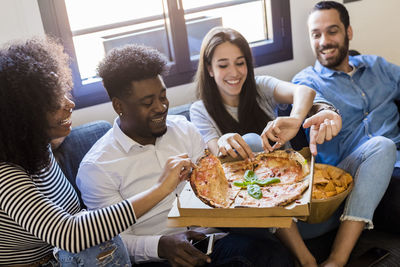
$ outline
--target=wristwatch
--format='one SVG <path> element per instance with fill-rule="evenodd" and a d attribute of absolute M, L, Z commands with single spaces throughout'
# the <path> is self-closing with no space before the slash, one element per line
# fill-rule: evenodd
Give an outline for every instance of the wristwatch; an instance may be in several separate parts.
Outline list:
<path fill-rule="evenodd" d="M 316 113 L 317 113 L 324 110 L 330 110 L 336 113 L 340 116 L 341 116 L 341 115 L 338 109 L 331 105 L 329 105 L 325 104 L 325 105 L 318 109 Z"/>

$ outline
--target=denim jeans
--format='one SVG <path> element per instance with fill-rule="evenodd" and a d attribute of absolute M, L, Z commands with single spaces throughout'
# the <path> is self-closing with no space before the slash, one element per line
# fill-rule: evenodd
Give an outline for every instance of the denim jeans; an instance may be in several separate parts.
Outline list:
<path fill-rule="evenodd" d="M 239 267 L 261 267 L 268 266 L 279 267 L 294 266 L 293 258 L 287 249 L 278 241 L 271 238 L 259 237 L 255 237 L 251 235 L 234 233 L 231 233 L 226 236 L 216 241 L 211 257 L 211 263 L 206 265 L 210 267 L 214 266 Z M 168 262 L 164 261 L 165 262 L 151 262 L 134 265 L 141 267 L 163 267 L 170 266 Z M 264 233 L 268 235 L 268 229 L 261 229 L 266 231 Z"/>
<path fill-rule="evenodd" d="M 71 253 L 64 250 L 59 250 L 56 256 L 59 262 L 60 266 L 65 267 L 88 266 L 105 266 L 103 267 L 123 266 L 130 267 L 131 264 L 128 253 L 119 235 L 112 239 L 96 246 L 91 247 L 78 253 Z"/>
<path fill-rule="evenodd" d="M 390 181 L 396 159 L 396 147 L 393 141 L 384 137 L 378 136 L 370 139 L 359 147 L 352 153 L 339 163 L 337 167 L 344 169 L 352 175 L 354 179 L 354 186 L 352 191 L 347 198 L 344 206 L 343 213 L 340 218 L 342 220 L 362 221 L 366 223 L 366 229 L 373 229 L 372 219 L 375 210 L 386 190 Z M 338 226 L 340 213 L 336 211 L 327 221 L 319 224 L 314 224 L 298 223 L 299 230 L 302 236 L 306 239 L 318 236 L 328 232 Z"/>

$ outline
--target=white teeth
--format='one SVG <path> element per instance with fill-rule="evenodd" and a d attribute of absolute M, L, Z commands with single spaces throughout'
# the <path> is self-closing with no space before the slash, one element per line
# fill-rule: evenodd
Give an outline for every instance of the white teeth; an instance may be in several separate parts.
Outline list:
<path fill-rule="evenodd" d="M 72 122 L 71 117 L 70 115 L 69 117 L 61 121 L 60 122 L 61 126 L 62 125 L 68 124 Z"/>
<path fill-rule="evenodd" d="M 165 118 L 160 118 L 158 119 L 152 119 L 153 122 L 158 123 L 162 122 L 164 119 Z"/>
<path fill-rule="evenodd" d="M 241 81 L 239 80 L 227 80 L 226 82 L 229 84 L 237 84 Z"/>
<path fill-rule="evenodd" d="M 68 119 L 61 121 L 60 124 L 63 125 L 71 123 L 71 119 Z"/>
<path fill-rule="evenodd" d="M 322 50 L 323 55 L 324 54 L 328 54 L 333 52 L 334 51 L 333 47 L 332 49 L 328 49 Z"/>

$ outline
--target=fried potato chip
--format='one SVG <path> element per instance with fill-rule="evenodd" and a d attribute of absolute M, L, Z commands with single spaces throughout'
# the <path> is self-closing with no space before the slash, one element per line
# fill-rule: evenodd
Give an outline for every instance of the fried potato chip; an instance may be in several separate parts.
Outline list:
<path fill-rule="evenodd" d="M 343 176 L 345 177 L 346 184 L 349 185 L 353 180 L 351 175 L 347 173 L 346 172 Z"/>
<path fill-rule="evenodd" d="M 344 172 L 335 168 L 328 168 L 327 171 L 329 175 L 329 177 L 331 177 L 333 179 L 338 179 L 343 173 Z"/>
<path fill-rule="evenodd" d="M 336 191 L 329 191 L 324 193 L 327 195 L 325 196 L 329 197 L 333 196 L 337 194 Z"/>
<path fill-rule="evenodd" d="M 338 187 L 338 186 L 334 189 L 336 189 L 336 193 L 338 194 L 344 191 L 346 188 L 342 187 Z"/>
<path fill-rule="evenodd" d="M 325 191 L 327 192 L 332 191 L 336 191 L 335 188 L 335 187 L 332 181 L 330 181 L 324 188 Z"/>
<path fill-rule="evenodd" d="M 353 180 L 351 175 L 340 169 L 333 166 L 328 165 L 324 164 L 316 164 L 314 167 L 314 180 L 312 196 L 313 199 L 322 199 L 334 196 L 343 192 L 348 189 Z"/>
<path fill-rule="evenodd" d="M 326 197 L 325 193 L 319 190 L 314 190 L 312 194 L 312 197 L 315 199 L 321 199 Z"/>

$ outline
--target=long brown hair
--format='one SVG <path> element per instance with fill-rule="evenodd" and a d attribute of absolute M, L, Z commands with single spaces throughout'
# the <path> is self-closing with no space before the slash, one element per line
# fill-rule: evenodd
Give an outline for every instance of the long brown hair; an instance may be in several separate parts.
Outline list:
<path fill-rule="evenodd" d="M 230 28 L 216 27 L 209 31 L 203 40 L 201 48 L 199 62 L 197 72 L 195 77 L 197 97 L 202 100 L 209 114 L 214 120 L 223 134 L 231 132 L 236 132 L 242 135 L 251 132 L 261 134 L 267 123 L 271 119 L 259 106 L 257 100 L 259 97 L 256 87 L 251 50 L 247 41 L 240 33 Z M 213 77 L 211 77 L 208 71 L 208 67 L 211 63 L 215 49 L 219 45 L 228 41 L 239 48 L 244 55 L 246 62 L 248 73 L 239 96 L 238 118 L 237 122 L 227 111 L 223 104 L 222 98 L 220 94 L 216 83 Z"/>

